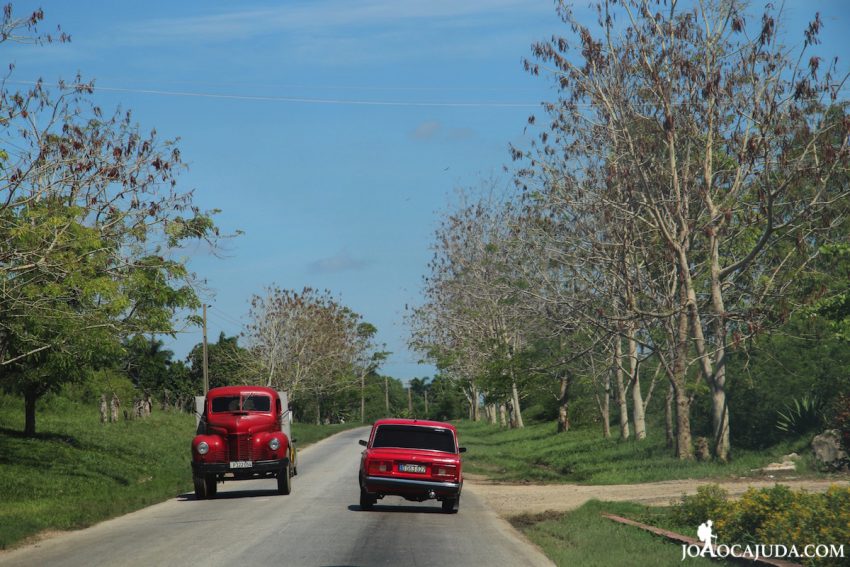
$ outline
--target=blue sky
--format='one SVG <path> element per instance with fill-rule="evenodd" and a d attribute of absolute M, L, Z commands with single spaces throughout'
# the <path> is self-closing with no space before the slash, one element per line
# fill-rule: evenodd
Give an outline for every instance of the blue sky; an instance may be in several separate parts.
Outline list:
<path fill-rule="evenodd" d="M 72 79 L 77 72 L 97 82 L 96 100 L 102 107 L 131 109 L 143 129 L 155 128 L 162 137 L 177 138 L 190 169 L 179 178 L 184 189 L 194 188 L 200 208 L 222 210 L 216 221 L 226 231 L 243 230 L 244 235 L 227 243 L 220 259 L 196 249 L 189 266 L 208 282 L 209 338 L 240 333 L 251 295 L 271 284 L 298 290 L 305 286 L 328 290 L 378 328 L 379 338 L 393 353 L 382 372 L 403 379 L 432 375 L 434 371 L 406 349 L 405 306 L 419 304 L 422 277 L 426 272 L 433 232 L 456 187 L 478 187 L 484 179 L 506 180 L 501 167 L 509 164 L 508 143 L 523 145 L 527 117 L 555 95 L 548 80 L 529 76 L 521 67 L 532 43 L 564 31 L 550 0 L 371 0 L 123 2 L 75 1 L 15 2 L 19 15 L 41 6 L 46 16 L 45 31 L 59 25 L 73 37 L 69 45 L 3 47 L 16 66 L 12 81 Z M 788 2 L 795 36 L 815 10 L 823 12 L 825 44 L 847 61 L 848 4 L 837 1 Z M 202 338 L 200 329 L 191 328 L 166 342 L 180 359 Z"/>

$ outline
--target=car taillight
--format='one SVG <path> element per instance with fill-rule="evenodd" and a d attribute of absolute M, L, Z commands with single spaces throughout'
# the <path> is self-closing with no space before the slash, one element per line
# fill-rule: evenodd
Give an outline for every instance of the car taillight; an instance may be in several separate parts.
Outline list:
<path fill-rule="evenodd" d="M 432 466 L 432 476 L 439 477 L 455 478 L 457 475 L 457 467 L 453 465 L 443 465 L 437 464 Z"/>
<path fill-rule="evenodd" d="M 370 461 L 368 467 L 369 474 L 379 474 L 383 473 L 385 474 L 392 471 L 392 461 Z"/>

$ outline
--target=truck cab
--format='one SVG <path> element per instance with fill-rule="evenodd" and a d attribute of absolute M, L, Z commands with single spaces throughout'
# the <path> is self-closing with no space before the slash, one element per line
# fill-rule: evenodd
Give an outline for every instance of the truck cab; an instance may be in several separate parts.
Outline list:
<path fill-rule="evenodd" d="M 289 434 L 289 410 L 285 394 L 262 386 L 227 386 L 210 389 L 204 398 L 198 401 L 198 432 L 191 444 L 193 482 L 197 500 L 211 498 L 216 495 L 218 483 L 230 480 L 243 480 L 261 478 L 276 478 L 278 493 L 288 495 L 291 491 L 291 479 L 296 473 L 296 453 Z"/>

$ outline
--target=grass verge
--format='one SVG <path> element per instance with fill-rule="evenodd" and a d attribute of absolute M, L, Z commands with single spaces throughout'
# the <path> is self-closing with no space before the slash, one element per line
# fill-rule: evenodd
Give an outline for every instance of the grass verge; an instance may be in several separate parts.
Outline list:
<path fill-rule="evenodd" d="M 195 420 L 191 414 L 155 411 L 148 419 L 100 424 L 98 409 L 55 397 L 39 404 L 37 414 L 37 437 L 23 438 L 23 402 L 17 398 L 0 395 L 0 550 L 17 545 L 43 531 L 79 529 L 174 497 L 192 490 L 189 447 L 195 430 Z M 292 436 L 298 440 L 297 446 L 300 450 L 312 443 L 357 424 L 319 426 L 295 423 Z"/>
<path fill-rule="evenodd" d="M 607 567 L 615 565 L 638 565 L 671 566 L 677 565 L 700 566 L 717 565 L 717 563 L 705 558 L 688 559 L 683 564 L 681 546 L 637 528 L 617 523 L 602 517 L 601 513 L 606 512 L 636 519 L 648 524 L 665 512 L 636 504 L 603 502 L 593 500 L 574 511 L 565 514 L 553 513 L 530 516 L 525 515 L 511 518 L 511 523 L 542 549 L 555 564 L 560 566 Z"/>
<path fill-rule="evenodd" d="M 469 450 L 464 456 L 464 468 L 466 472 L 485 475 L 491 479 L 518 482 L 555 483 L 564 482 L 590 484 L 625 484 L 684 479 L 729 478 L 762 476 L 754 471 L 788 453 L 809 454 L 807 438 L 782 444 L 760 452 L 734 450 L 732 461 L 726 464 L 711 462 L 684 462 L 677 460 L 666 446 L 662 431 L 651 432 L 645 440 L 638 442 L 634 440 L 622 441 L 615 438 L 604 439 L 597 428 L 579 428 L 557 435 L 555 423 L 531 424 L 522 429 L 505 430 L 489 424 L 464 421 L 457 424 L 461 442 Z M 798 466 L 798 475 L 823 476 L 815 472 L 811 464 L 804 459 Z"/>

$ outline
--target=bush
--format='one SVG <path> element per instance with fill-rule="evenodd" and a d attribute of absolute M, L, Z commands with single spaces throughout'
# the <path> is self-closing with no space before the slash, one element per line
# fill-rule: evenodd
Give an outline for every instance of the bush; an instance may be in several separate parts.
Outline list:
<path fill-rule="evenodd" d="M 825 421 L 822 401 L 815 394 L 806 394 L 798 399 L 794 399 L 793 404 L 787 405 L 783 410 L 778 412 L 776 428 L 784 433 L 799 436 L 823 428 Z"/>
<path fill-rule="evenodd" d="M 718 542 L 728 545 L 737 544 L 743 545 L 752 544 L 795 546 L 800 550 L 812 544 L 840 545 L 850 541 L 850 487 L 833 486 L 824 494 L 790 490 L 787 486 L 777 485 L 772 488 L 749 490 L 737 501 L 727 501 L 727 494 L 718 485 L 707 485 L 699 488 L 696 495 L 683 497 L 682 502 L 671 509 L 673 520 L 682 526 L 695 526 L 709 519 L 713 520 Z M 805 565 L 829 566 L 845 564 L 847 558 L 803 559 Z"/>
<path fill-rule="evenodd" d="M 696 526 L 710 519 L 720 517 L 728 504 L 728 493 L 717 484 L 709 484 L 698 487 L 696 495 L 682 497 L 681 503 L 673 506 L 672 511 L 674 520 L 677 524 L 685 526 Z"/>
<path fill-rule="evenodd" d="M 768 543 L 759 541 L 758 537 L 760 529 L 771 521 L 772 516 L 778 511 L 791 507 L 797 495 L 786 486 L 780 484 L 768 489 L 750 489 L 738 500 L 731 503 L 714 522 L 718 537 L 718 541 L 744 543 Z"/>

